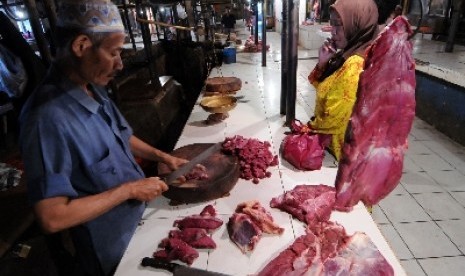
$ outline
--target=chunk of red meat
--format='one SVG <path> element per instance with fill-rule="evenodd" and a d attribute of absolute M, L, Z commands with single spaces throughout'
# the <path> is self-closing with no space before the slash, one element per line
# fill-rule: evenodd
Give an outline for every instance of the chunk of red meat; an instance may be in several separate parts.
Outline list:
<path fill-rule="evenodd" d="M 189 265 L 191 265 L 193 262 L 199 255 L 197 251 L 182 240 L 174 238 L 170 238 L 168 239 L 164 239 L 160 245 L 165 249 L 158 251 L 154 252 L 153 257 L 160 258 L 167 261 L 179 260 Z"/>
<path fill-rule="evenodd" d="M 187 228 L 182 230 L 171 230 L 169 233 L 169 238 L 176 238 L 182 240 L 191 246 L 195 248 L 203 248 L 212 249 L 216 248 L 216 244 L 208 234 L 206 230 L 201 228 Z"/>
<path fill-rule="evenodd" d="M 253 250 L 256 244 L 261 237 L 262 230 L 252 221 L 251 217 L 245 214 L 241 213 L 234 213 L 230 218 L 227 225 L 228 233 L 230 238 L 238 247 L 243 253 L 246 253 Z"/>
<path fill-rule="evenodd" d="M 289 213 L 301 221 L 310 224 L 329 220 L 335 201 L 335 188 L 321 184 L 319 185 L 297 185 L 293 190 L 285 192 L 284 194 L 274 198 L 270 201 L 270 206 L 274 208 L 279 208 L 279 209 Z"/>
<path fill-rule="evenodd" d="M 335 208 L 344 211 L 349 210 L 361 200 L 367 205 L 374 205 L 386 196 L 398 185 L 402 172 L 404 154 L 407 148 L 407 138 L 411 128 L 415 114 L 415 64 L 412 54 L 412 42 L 408 40 L 411 30 L 408 21 L 403 17 L 397 17 L 377 38 L 367 52 L 364 69 L 360 76 L 357 100 L 354 106 L 347 132 L 342 158 L 340 162 L 335 184 L 337 192 Z"/>
<path fill-rule="evenodd" d="M 218 218 L 214 217 L 206 217 L 198 215 L 191 215 L 193 216 L 186 217 L 180 220 L 176 220 L 173 225 L 174 226 L 180 228 L 178 229 L 193 228 L 203 228 L 209 230 L 215 230 L 220 227 L 223 223 L 223 221 Z"/>

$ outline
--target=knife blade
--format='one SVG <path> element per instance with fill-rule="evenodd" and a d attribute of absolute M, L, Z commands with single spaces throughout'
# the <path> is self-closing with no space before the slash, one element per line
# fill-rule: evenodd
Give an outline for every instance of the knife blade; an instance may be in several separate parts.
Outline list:
<path fill-rule="evenodd" d="M 227 276 L 229 275 L 216 272 L 208 271 L 196 268 L 194 268 L 175 263 L 169 262 L 156 258 L 144 257 L 142 260 L 141 264 L 144 268 L 148 266 L 150 267 L 162 269 L 172 272 L 174 276 L 194 276 L 192 275 L 199 276 Z"/>
<path fill-rule="evenodd" d="M 176 185 L 175 182 L 178 178 L 186 174 L 192 170 L 195 166 L 196 165 L 200 163 L 207 158 L 212 154 L 222 148 L 222 142 L 218 142 L 208 148 L 204 151 L 176 170 L 164 177 L 164 180 L 167 185 Z"/>

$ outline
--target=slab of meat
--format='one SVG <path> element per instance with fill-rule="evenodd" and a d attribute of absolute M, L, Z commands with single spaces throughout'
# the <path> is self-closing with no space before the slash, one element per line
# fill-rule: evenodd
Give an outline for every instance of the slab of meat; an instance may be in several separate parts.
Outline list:
<path fill-rule="evenodd" d="M 262 231 L 257 224 L 252 221 L 251 217 L 245 214 L 241 213 L 234 213 L 230 218 L 227 225 L 228 233 L 230 238 L 238 247 L 243 253 L 252 252 L 255 247 L 256 243 L 260 240 Z"/>
<path fill-rule="evenodd" d="M 212 205 L 207 205 L 203 210 L 200 215 L 192 215 L 184 218 L 180 220 L 176 220 L 173 225 L 173 226 L 177 227 L 181 230 L 187 228 L 202 228 L 207 230 L 212 231 L 218 228 L 223 224 L 222 220 L 214 216 L 216 213 Z"/>
<path fill-rule="evenodd" d="M 278 208 L 281 210 L 289 213 L 299 220 L 308 224 L 309 225 L 318 222 L 328 221 L 332 212 L 335 201 L 335 188 L 321 184 L 319 185 L 297 185 L 293 190 L 285 192 L 284 194 L 274 198 L 270 201 L 270 206 L 274 208 Z"/>
<path fill-rule="evenodd" d="M 171 230 L 169 233 L 169 238 L 176 238 L 181 240 L 185 242 L 194 248 L 201 248 L 214 249 L 216 248 L 216 244 L 205 229 L 199 228 L 186 228 L 182 230 Z"/>
<path fill-rule="evenodd" d="M 415 114 L 415 64 L 412 54 L 412 42 L 406 40 L 411 32 L 410 26 L 406 18 L 399 16 L 381 33 L 368 50 L 364 70 L 360 76 L 357 98 L 346 134 L 343 156 L 340 162 L 335 184 L 337 191 L 335 208 L 339 210 L 349 210 L 361 199 L 367 206 L 376 204 L 393 190 L 399 182 L 402 172 L 404 153 L 407 148 L 407 137 L 410 131 Z"/>
<path fill-rule="evenodd" d="M 249 201 L 240 204 L 237 206 L 236 211 L 229 219 L 227 227 L 230 238 L 239 248 L 244 253 L 251 251 L 255 248 L 256 243 L 259 241 L 263 232 L 271 234 L 283 234 L 284 229 L 274 223 L 271 214 L 262 207 L 258 201 Z"/>
<path fill-rule="evenodd" d="M 331 276 L 336 275 L 393 275 L 393 270 L 390 265 L 380 253 L 370 239 L 363 233 L 358 232 L 352 236 L 347 236 L 343 227 L 335 223 L 329 222 L 322 222 L 309 227 L 306 234 L 296 239 L 292 245 L 282 252 L 274 259 L 265 266 L 258 276 L 310 275 L 314 276 L 325 275 Z"/>
<path fill-rule="evenodd" d="M 175 260 L 179 260 L 189 265 L 191 265 L 195 259 L 199 256 L 198 252 L 193 248 L 182 240 L 174 238 L 166 239 L 159 245 L 165 249 L 154 252 L 153 257 L 162 259 L 168 262 Z"/>

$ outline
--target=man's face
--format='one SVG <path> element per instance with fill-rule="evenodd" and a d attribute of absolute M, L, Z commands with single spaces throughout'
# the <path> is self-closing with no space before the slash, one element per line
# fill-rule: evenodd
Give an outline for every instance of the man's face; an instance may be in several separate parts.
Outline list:
<path fill-rule="evenodd" d="M 124 67 L 120 56 L 125 37 L 124 33 L 112 33 L 105 38 L 98 47 L 90 47 L 82 57 L 81 70 L 81 74 L 88 82 L 103 86 L 107 85 L 109 81 L 113 79 L 117 73 L 119 71 Z"/>

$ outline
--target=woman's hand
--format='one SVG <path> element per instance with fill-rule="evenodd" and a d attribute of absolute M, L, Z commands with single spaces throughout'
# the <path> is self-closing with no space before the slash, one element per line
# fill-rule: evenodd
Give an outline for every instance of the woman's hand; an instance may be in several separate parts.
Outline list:
<path fill-rule="evenodd" d="M 322 46 L 320 47 L 319 52 L 319 61 L 317 65 L 321 71 L 322 70 L 323 70 L 330 59 L 333 57 L 337 50 L 336 51 L 335 43 L 329 38 L 324 41 L 324 42 Z"/>

